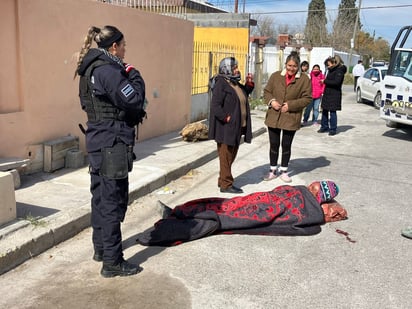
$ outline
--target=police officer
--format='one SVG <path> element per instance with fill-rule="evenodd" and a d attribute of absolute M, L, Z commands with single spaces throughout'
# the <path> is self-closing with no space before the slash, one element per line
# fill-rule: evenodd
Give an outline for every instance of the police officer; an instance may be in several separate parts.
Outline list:
<path fill-rule="evenodd" d="M 93 230 L 94 260 L 103 262 L 101 273 L 102 277 L 126 276 L 133 275 L 143 270 L 140 266 L 127 262 L 123 257 L 121 229 L 121 223 L 124 219 L 128 203 L 128 172 L 132 170 L 133 160 L 133 149 L 135 138 L 135 127 L 141 120 L 144 115 L 145 84 L 139 72 L 133 66 L 123 62 L 125 54 L 125 40 L 123 34 L 116 27 L 106 26 L 101 29 L 94 27 L 89 28 L 85 41 L 80 53 L 75 76 L 80 74 L 79 92 L 81 107 L 87 114 L 86 146 L 90 163 L 91 187 L 91 223 Z M 91 48 L 93 40 L 97 43 L 98 48 Z"/>

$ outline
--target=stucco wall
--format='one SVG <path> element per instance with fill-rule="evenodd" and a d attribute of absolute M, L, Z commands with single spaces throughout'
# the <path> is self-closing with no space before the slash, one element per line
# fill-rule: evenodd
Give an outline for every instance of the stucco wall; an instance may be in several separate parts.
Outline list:
<path fill-rule="evenodd" d="M 148 118 L 139 129 L 139 140 L 150 138 L 181 128 L 190 121 L 192 57 L 193 49 L 193 22 L 89 0 L 1 0 L 0 5 L 0 27 L 8 30 L 0 32 L 1 40 L 7 48 L 0 49 L 0 61 L 2 69 L 0 73 L 0 157 L 13 157 L 30 158 L 40 149 L 31 145 L 38 145 L 45 141 L 68 135 L 80 136 L 80 147 L 84 151 L 84 139 L 78 127 L 79 122 L 85 124 L 86 117 L 79 104 L 78 95 L 78 78 L 73 79 L 77 59 L 76 55 L 80 49 L 89 26 L 93 25 L 101 27 L 107 24 L 115 25 L 124 33 L 127 44 L 125 61 L 134 65 L 141 73 L 146 83 L 146 92 L 149 103 Z"/>

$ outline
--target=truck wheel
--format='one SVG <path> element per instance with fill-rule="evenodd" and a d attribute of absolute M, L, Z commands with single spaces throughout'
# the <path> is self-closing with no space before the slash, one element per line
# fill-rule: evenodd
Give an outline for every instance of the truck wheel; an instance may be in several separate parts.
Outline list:
<path fill-rule="evenodd" d="M 398 126 L 398 124 L 397 123 L 390 120 L 386 120 L 386 126 L 390 128 L 397 128 Z"/>

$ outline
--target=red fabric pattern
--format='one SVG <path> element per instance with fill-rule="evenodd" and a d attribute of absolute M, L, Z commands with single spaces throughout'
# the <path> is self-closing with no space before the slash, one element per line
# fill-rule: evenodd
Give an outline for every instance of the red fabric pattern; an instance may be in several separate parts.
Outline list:
<path fill-rule="evenodd" d="M 301 222 L 304 217 L 302 210 L 304 207 L 304 200 L 300 191 L 291 186 L 286 185 L 280 186 L 269 192 L 258 192 L 243 196 L 239 196 L 228 199 L 220 198 L 216 197 L 212 198 L 206 198 L 190 201 L 175 208 L 172 214 L 178 217 L 193 217 L 197 214 L 208 210 L 212 211 L 218 215 L 223 221 L 225 216 L 228 219 L 241 219 L 256 222 L 266 223 L 275 221 L 280 222 L 284 221 L 288 222 L 292 221 L 297 222 Z"/>
<path fill-rule="evenodd" d="M 155 225 L 137 236 L 139 243 L 145 245 L 175 245 L 217 233 L 228 233 L 263 235 L 313 235 L 321 231 L 320 225 L 325 223 L 324 214 L 320 205 L 308 188 L 301 186 L 294 186 L 282 185 L 268 192 L 258 192 L 243 196 L 238 196 L 228 199 L 215 197 L 193 200 L 175 207 L 167 218 L 159 220 Z"/>

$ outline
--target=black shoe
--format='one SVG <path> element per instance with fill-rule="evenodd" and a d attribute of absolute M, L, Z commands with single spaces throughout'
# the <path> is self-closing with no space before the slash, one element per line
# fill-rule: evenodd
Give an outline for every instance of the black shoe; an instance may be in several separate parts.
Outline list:
<path fill-rule="evenodd" d="M 324 129 L 320 129 L 316 132 L 321 133 L 325 133 L 329 131 Z"/>
<path fill-rule="evenodd" d="M 142 271 L 143 270 L 140 266 L 133 264 L 130 263 L 122 259 L 119 263 L 115 264 L 111 264 L 103 262 L 103 266 L 101 270 L 101 275 L 106 278 L 108 278 L 118 276 L 127 276 L 134 275 Z"/>
<path fill-rule="evenodd" d="M 169 207 L 165 204 L 158 200 L 157 203 L 158 206 L 162 217 L 162 219 L 164 219 L 168 218 L 171 214 L 173 210 L 173 209 Z"/>
<path fill-rule="evenodd" d="M 220 188 L 220 192 L 223 193 L 229 193 L 238 194 L 243 193 L 243 190 L 232 185 L 233 186 L 231 186 L 227 188 Z"/>
<path fill-rule="evenodd" d="M 95 249 L 93 257 L 93 260 L 97 262 L 102 262 L 103 260 L 103 250 L 97 250 Z"/>
<path fill-rule="evenodd" d="M 330 131 L 328 135 L 331 136 L 337 135 L 336 134 L 336 132 L 334 131 Z"/>

